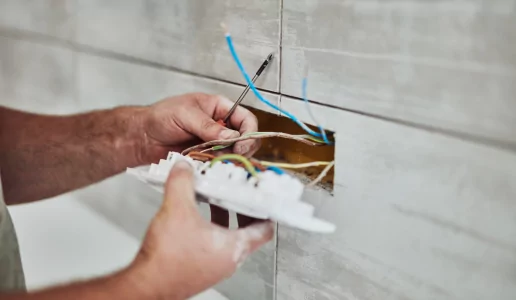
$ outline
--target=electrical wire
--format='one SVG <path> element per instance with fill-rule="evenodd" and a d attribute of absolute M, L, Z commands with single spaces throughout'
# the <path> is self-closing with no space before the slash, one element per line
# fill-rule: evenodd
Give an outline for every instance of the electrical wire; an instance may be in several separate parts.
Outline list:
<path fill-rule="evenodd" d="M 270 166 L 266 169 L 269 170 L 274 171 L 276 174 L 281 175 L 285 174 L 285 171 L 284 171 L 278 167 L 274 166 Z"/>
<path fill-rule="evenodd" d="M 253 176 L 257 176 L 258 174 L 256 170 L 254 165 L 246 158 L 243 156 L 235 154 L 226 154 L 217 157 L 212 160 L 210 166 L 211 168 L 215 163 L 220 162 L 222 162 L 226 160 L 231 160 L 229 161 L 235 160 L 241 162 L 249 173 Z"/>
<path fill-rule="evenodd" d="M 236 63 L 240 71 L 244 77 L 247 83 L 257 98 L 264 103 L 270 107 L 280 112 L 288 117 L 302 128 L 311 135 L 318 137 L 322 137 L 322 134 L 316 132 L 310 129 L 307 125 L 300 121 L 297 117 L 275 105 L 263 97 L 257 89 L 251 79 L 247 73 L 238 56 L 234 47 L 231 36 L 227 28 L 224 24 L 220 24 L 225 31 L 225 35 L 228 46 L 231 53 L 232 57 Z"/>
<path fill-rule="evenodd" d="M 307 139 L 305 135 L 294 135 L 278 132 L 263 132 L 256 134 L 244 135 L 240 137 L 231 139 L 221 140 L 214 140 L 193 146 L 186 149 L 180 154 L 185 155 L 191 152 L 200 149 L 205 149 L 211 146 L 210 150 L 216 151 L 227 147 L 235 143 L 240 141 L 252 139 L 275 138 L 282 138 L 295 140 L 311 146 L 319 146 L 324 145 L 324 141 L 322 144 L 320 141 L 317 142 Z"/>
<path fill-rule="evenodd" d="M 207 160 L 211 160 L 215 158 L 215 156 L 210 154 L 199 152 L 190 152 L 188 155 L 188 156 L 193 157 L 195 156 L 196 157 L 206 158 Z"/>
<path fill-rule="evenodd" d="M 271 166 L 276 167 L 288 169 L 300 169 L 305 168 L 322 166 L 326 166 L 332 163 L 333 162 L 326 162 L 320 161 L 305 163 L 298 164 L 282 163 L 270 162 L 264 161 L 260 161 L 260 164 L 267 167 Z"/>
<path fill-rule="evenodd" d="M 318 177 L 308 184 L 307 183 L 306 187 L 312 187 L 319 183 L 328 173 L 334 166 L 335 165 L 335 161 L 332 161 L 332 162 L 328 164 L 318 176 Z"/>
<path fill-rule="evenodd" d="M 326 133 L 324 129 L 317 120 L 311 109 L 310 104 L 307 97 L 307 76 L 308 71 L 306 69 L 305 74 L 305 76 L 302 81 L 302 97 L 305 103 L 306 107 L 307 110 L 311 118 L 317 126 L 319 129 L 321 133 L 323 139 L 326 144 L 331 145 L 331 144 L 327 137 Z"/>

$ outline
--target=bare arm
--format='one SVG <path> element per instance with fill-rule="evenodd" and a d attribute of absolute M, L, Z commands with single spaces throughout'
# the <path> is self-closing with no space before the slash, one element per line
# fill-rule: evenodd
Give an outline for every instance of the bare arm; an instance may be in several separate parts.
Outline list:
<path fill-rule="evenodd" d="M 137 152 L 138 146 L 142 139 L 141 134 L 138 130 L 138 116 L 144 109 L 139 107 L 124 107 L 68 116 L 47 116 L 22 112 L 0 107 L 0 167 L 6 202 L 12 204 L 28 202 L 51 197 L 73 190 L 104 179 L 122 171 L 126 167 L 144 163 L 141 155 Z"/>
<path fill-rule="evenodd" d="M 0 293 L 0 300 L 59 300 L 72 299 L 76 300 L 97 299 L 151 300 L 156 299 L 185 300 L 205 290 L 231 275 L 247 256 L 272 239 L 275 227 L 269 222 L 257 224 L 238 230 L 230 230 L 208 222 L 199 214 L 195 200 L 193 171 L 188 163 L 179 163 L 174 166 L 165 185 L 165 193 L 162 207 L 150 225 L 140 251 L 130 266 L 120 272 L 110 276 L 82 283 L 78 283 L 33 293 L 5 294 Z"/>
<path fill-rule="evenodd" d="M 61 300 L 68 299 L 83 300 L 96 299 L 100 300 L 117 299 L 137 300 L 142 299 L 158 299 L 152 296 L 152 292 L 144 290 L 141 282 L 138 282 L 137 278 L 132 275 L 129 270 L 126 270 L 108 277 L 96 279 L 88 282 L 76 283 L 66 286 L 58 287 L 31 293 L 26 293 L 0 294 L 0 298 L 4 300 Z"/>
<path fill-rule="evenodd" d="M 181 151 L 195 143 L 199 143 L 199 139 L 206 141 L 233 138 L 245 133 L 258 130 L 255 116 L 242 107 L 237 108 L 230 120 L 230 124 L 235 130 L 230 130 L 213 121 L 222 118 L 229 110 L 233 104 L 230 100 L 217 96 L 199 93 L 194 93 L 168 98 L 150 106 L 121 107 L 68 116 L 50 116 L 27 113 L 0 107 L 0 169 L 5 199 L 7 204 L 25 203 L 51 197 L 89 185 L 121 172 L 126 168 L 157 161 L 165 156 L 168 151 Z M 260 146 L 258 141 L 246 140 L 235 143 L 234 152 L 250 156 Z"/>

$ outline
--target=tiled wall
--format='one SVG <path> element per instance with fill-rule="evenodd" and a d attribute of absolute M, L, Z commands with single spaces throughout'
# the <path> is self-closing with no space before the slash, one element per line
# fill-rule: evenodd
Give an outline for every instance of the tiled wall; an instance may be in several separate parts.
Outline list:
<path fill-rule="evenodd" d="M 308 66 L 310 99 L 320 104 L 313 106 L 325 126 L 337 132 L 335 187 L 332 195 L 322 191 L 308 191 L 305 198 L 316 205 L 318 215 L 339 225 L 336 233 L 325 237 L 279 227 L 277 240 L 252 257 L 234 276 L 216 288 L 232 299 L 284 300 L 323 299 L 513 299 L 516 295 L 516 94 L 516 0 L 429 1 L 419 0 L 396 1 L 262 0 L 168 1 L 4 0 L 0 2 L 0 102 L 29 110 L 62 113 L 126 104 L 149 104 L 168 95 L 197 91 L 224 94 L 233 99 L 241 92 L 243 82 L 226 48 L 219 24 L 223 20 L 231 29 L 239 53 L 250 70 L 256 68 L 270 51 L 275 51 L 278 57 L 258 85 L 268 91 L 268 98 L 307 122 L 311 122 L 299 97 L 302 76 Z M 140 238 L 159 203 L 160 196 L 122 175 L 76 193 L 77 197 L 133 235 Z M 265 109 L 251 94 L 246 104 Z"/>

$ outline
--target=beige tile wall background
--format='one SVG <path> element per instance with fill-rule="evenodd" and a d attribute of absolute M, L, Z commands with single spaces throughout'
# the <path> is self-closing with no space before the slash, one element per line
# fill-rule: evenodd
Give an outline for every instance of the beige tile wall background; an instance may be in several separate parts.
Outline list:
<path fill-rule="evenodd" d="M 515 299 L 516 291 L 516 0 L 406 0 L 402 1 L 358 0 L 192 0 L 188 1 L 130 0 L 91 1 L 81 0 L 0 0 L 0 104 L 47 113 L 68 113 L 125 104 L 148 104 L 170 95 L 196 91 L 225 94 L 234 100 L 242 90 L 243 80 L 229 54 L 219 24 L 223 20 L 231 29 L 237 49 L 249 71 L 257 67 L 269 52 L 276 51 L 275 61 L 258 83 L 272 101 L 310 123 L 310 119 L 299 97 L 304 69 L 309 66 L 308 94 L 323 125 L 337 132 L 335 189 L 332 195 L 321 191 L 307 191 L 305 198 L 316 205 L 318 215 L 337 223 L 338 231 L 330 236 L 313 235 L 279 226 L 277 240 L 258 252 L 231 278 L 216 288 L 232 299 L 284 300 L 343 299 L 377 300 L 394 299 Z M 122 175 L 75 193 L 76 197 L 134 236 L 141 237 L 160 200 L 159 195 Z M 258 108 L 266 109 L 250 94 L 245 103 Z"/>

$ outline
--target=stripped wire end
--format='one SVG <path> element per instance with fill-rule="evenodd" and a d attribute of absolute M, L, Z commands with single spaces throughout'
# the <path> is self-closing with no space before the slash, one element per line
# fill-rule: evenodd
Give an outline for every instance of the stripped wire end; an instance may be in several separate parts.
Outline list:
<path fill-rule="evenodd" d="M 312 187 L 319 183 L 328 173 L 334 166 L 335 165 L 335 161 L 332 161 L 331 163 L 326 166 L 324 170 L 320 173 L 318 177 L 308 184 L 307 183 L 306 187 Z"/>
<path fill-rule="evenodd" d="M 226 37 L 229 36 L 230 36 L 229 30 L 227 26 L 224 22 L 221 22 L 220 25 L 224 31 L 224 33 Z"/>
<path fill-rule="evenodd" d="M 324 129 L 317 120 L 314 115 L 311 109 L 310 104 L 308 100 L 307 94 L 308 72 L 308 65 L 305 65 L 305 75 L 302 81 L 302 96 L 306 106 L 306 108 L 311 118 L 315 124 L 316 124 L 319 129 L 321 133 L 320 135 L 323 139 L 325 144 L 329 145 L 333 145 L 332 144 L 329 140 Z"/>

